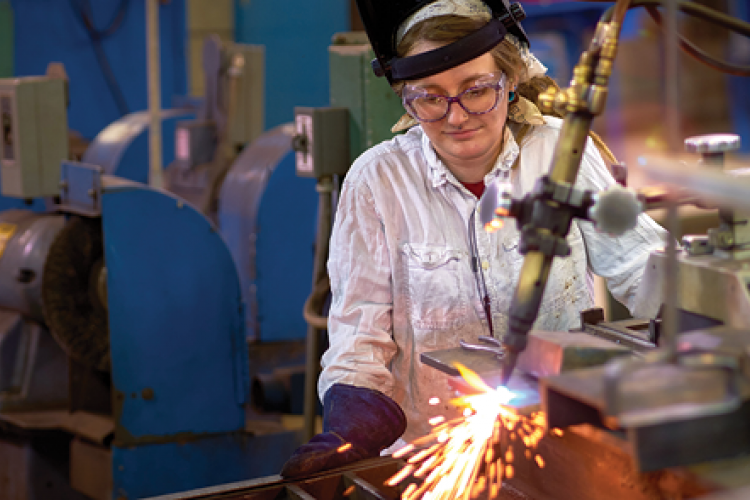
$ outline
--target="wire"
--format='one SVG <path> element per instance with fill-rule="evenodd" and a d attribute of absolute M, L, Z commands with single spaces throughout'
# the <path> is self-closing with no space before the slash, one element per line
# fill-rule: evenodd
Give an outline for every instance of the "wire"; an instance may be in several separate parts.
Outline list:
<path fill-rule="evenodd" d="M 693 2 L 687 1 L 678 1 L 678 8 L 685 13 L 713 23 L 746 36 L 750 36 L 750 23 Z M 664 0 L 631 0 L 630 8 L 652 6 L 657 7 L 663 5 Z M 604 22 L 608 22 L 612 19 L 613 13 L 613 7 L 610 7 L 602 16 L 600 20 Z M 580 0 L 593 3 L 609 2 L 608 0 Z"/>
<path fill-rule="evenodd" d="M 71 8 L 85 29 L 91 41 L 97 61 L 106 83 L 121 116 L 129 114 L 129 107 L 121 88 L 115 76 L 103 46 L 103 40 L 115 34 L 120 28 L 123 22 L 129 6 L 130 0 L 120 0 L 119 5 L 107 27 L 101 30 L 97 29 L 94 24 L 92 7 L 89 0 L 68 0 Z"/>
<path fill-rule="evenodd" d="M 690 1 L 678 1 L 678 8 L 683 12 L 750 38 L 750 23 Z M 737 76 L 750 76 L 750 67 L 731 63 L 711 56 L 683 37 L 677 34 L 679 45 L 685 52 L 697 60 L 710 67 L 719 71 Z M 656 8 L 663 5 L 664 0 L 631 0 L 629 8 L 644 7 L 657 24 L 662 27 L 661 15 Z M 608 9 L 601 17 L 600 22 L 610 22 L 615 14 L 615 6 Z M 595 3 L 608 2 L 608 0 L 580 0 L 587 2 Z"/>
<path fill-rule="evenodd" d="M 750 76 L 750 66 L 744 66 L 726 62 L 711 56 L 683 37 L 678 34 L 678 38 L 681 48 L 695 59 L 716 70 L 736 76 L 740 76 L 745 77 Z M 655 6 L 647 6 L 646 9 L 652 18 L 659 27 L 662 27 L 662 20 L 661 15 Z"/>
<path fill-rule="evenodd" d="M 494 336 L 492 318 L 490 299 L 482 268 L 478 249 L 478 245 L 476 240 L 475 217 L 477 211 L 475 208 L 470 215 L 468 230 L 471 256 L 471 267 L 474 274 L 480 301 L 481 301 L 486 315 L 491 336 Z"/>

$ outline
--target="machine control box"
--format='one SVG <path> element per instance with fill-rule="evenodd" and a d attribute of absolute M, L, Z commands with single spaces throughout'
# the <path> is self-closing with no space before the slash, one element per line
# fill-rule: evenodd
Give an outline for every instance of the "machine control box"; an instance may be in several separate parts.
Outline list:
<path fill-rule="evenodd" d="M 45 77 L 25 77 L 0 80 L 0 182 L 2 196 L 31 199 L 36 197 L 53 196 L 59 194 L 60 162 L 68 159 L 68 137 L 65 84 L 64 79 Z"/>
<path fill-rule="evenodd" d="M 350 166 L 349 141 L 349 112 L 347 108 L 323 108 L 295 107 L 295 120 L 296 134 L 293 141 L 293 148 L 296 153 L 296 174 L 302 177 L 313 177 L 317 178 L 333 175 L 345 175 Z"/>
<path fill-rule="evenodd" d="M 175 156 L 176 163 L 180 168 L 188 169 L 213 161 L 218 139 L 217 134 L 217 130 L 215 122 L 211 120 L 191 120 L 189 121 L 182 121 L 177 123 L 175 135 Z"/>

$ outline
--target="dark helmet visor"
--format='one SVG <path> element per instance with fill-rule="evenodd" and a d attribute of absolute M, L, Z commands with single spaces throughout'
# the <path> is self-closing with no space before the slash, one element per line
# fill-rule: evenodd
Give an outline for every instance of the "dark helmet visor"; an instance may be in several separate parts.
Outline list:
<path fill-rule="evenodd" d="M 453 43 L 432 51 L 400 59 L 396 53 L 396 33 L 401 24 L 412 14 L 435 0 L 357 0 L 357 5 L 367 34 L 376 56 L 373 62 L 373 69 L 377 76 L 386 76 L 390 83 L 429 76 L 446 70 L 468 61 L 486 52 L 503 40 L 507 33 L 513 34 L 520 40 L 528 44 L 528 37 L 519 22 L 526 16 L 519 3 L 510 5 L 508 0 L 483 0 L 492 11 L 492 20 L 486 25 L 475 32 Z"/>

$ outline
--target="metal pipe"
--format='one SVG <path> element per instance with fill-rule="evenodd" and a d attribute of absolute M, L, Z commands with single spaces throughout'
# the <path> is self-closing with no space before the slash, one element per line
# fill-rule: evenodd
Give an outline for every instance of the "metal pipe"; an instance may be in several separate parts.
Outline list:
<path fill-rule="evenodd" d="M 667 143 L 671 154 L 676 154 L 682 150 L 679 104 L 679 64 L 678 13 L 678 0 L 666 0 L 665 45 L 665 88 L 667 139 Z"/>
<path fill-rule="evenodd" d="M 160 55 L 159 32 L 159 0 L 146 0 L 147 51 L 148 91 L 148 101 L 150 122 L 149 133 L 149 185 L 158 188 L 163 187 L 162 170 L 162 131 L 160 113 L 161 115 Z"/>
<path fill-rule="evenodd" d="M 326 275 L 326 263 L 329 251 L 330 238 L 332 227 L 332 203 L 333 179 L 329 176 L 319 178 L 316 188 L 319 194 L 319 200 L 316 243 L 313 270 L 312 290 L 315 290 L 318 284 Z M 319 371 L 320 361 L 318 356 L 320 348 L 319 335 L 320 330 L 310 323 L 307 329 L 305 382 L 304 391 L 304 439 L 309 441 L 315 434 L 315 424 L 317 393 L 317 382 Z"/>
<path fill-rule="evenodd" d="M 665 77 L 667 141 L 670 154 L 677 154 L 681 148 L 680 133 L 678 64 L 678 39 L 677 26 L 678 0 L 667 0 L 666 5 L 665 60 Z M 675 200 L 668 198 L 667 204 L 666 227 L 670 235 L 667 242 L 665 271 L 667 278 L 665 285 L 665 301 L 662 322 L 662 346 L 668 350 L 670 357 L 675 355 L 677 348 L 678 319 L 677 304 L 677 298 L 679 287 L 679 280 L 677 258 L 676 238 L 679 233 L 679 217 Z"/>

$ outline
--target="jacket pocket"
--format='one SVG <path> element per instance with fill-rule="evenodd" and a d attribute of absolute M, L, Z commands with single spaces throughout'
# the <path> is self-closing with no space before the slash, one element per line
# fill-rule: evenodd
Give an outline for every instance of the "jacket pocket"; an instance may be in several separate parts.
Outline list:
<path fill-rule="evenodd" d="M 449 247 L 406 243 L 402 248 L 405 255 L 407 284 L 406 294 L 413 327 L 425 330 L 436 330 L 456 327 L 468 321 L 468 300 L 461 285 L 462 262 L 466 257 L 464 252 Z"/>

